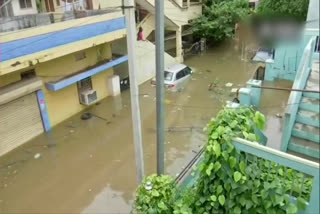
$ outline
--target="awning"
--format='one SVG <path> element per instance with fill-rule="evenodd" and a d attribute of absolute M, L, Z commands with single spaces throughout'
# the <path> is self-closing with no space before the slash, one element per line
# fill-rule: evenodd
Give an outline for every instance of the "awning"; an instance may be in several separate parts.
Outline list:
<path fill-rule="evenodd" d="M 51 82 L 45 83 L 46 88 L 49 90 L 53 91 L 57 91 L 61 89 L 65 88 L 79 81 L 88 77 L 90 77 L 106 70 L 112 67 L 120 64 L 127 61 L 128 60 L 128 56 L 123 56 L 121 57 L 111 61 L 104 64 L 88 70 L 84 72 L 71 76 L 56 82 Z"/>

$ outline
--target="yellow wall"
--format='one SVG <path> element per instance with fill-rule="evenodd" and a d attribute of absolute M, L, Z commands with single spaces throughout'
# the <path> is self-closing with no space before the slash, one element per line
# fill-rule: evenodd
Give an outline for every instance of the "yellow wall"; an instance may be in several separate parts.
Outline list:
<path fill-rule="evenodd" d="M 80 71 L 85 70 L 89 66 L 95 65 L 98 61 L 98 50 L 100 50 L 101 56 L 105 59 L 110 59 L 112 54 L 110 44 L 108 43 L 84 50 L 86 54 L 86 58 L 79 61 L 75 61 L 75 54 L 71 54 L 46 62 L 38 64 L 35 68 L 37 76 L 38 76 L 42 79 L 44 83 L 61 79 L 66 76 L 71 75 Z M 48 112 L 51 124 L 53 126 L 59 123 L 84 109 L 86 106 L 80 104 L 78 94 L 77 84 L 74 84 L 65 88 L 55 92 L 47 90 L 44 86 L 44 92 L 47 104 Z M 108 84 L 108 77 L 113 76 L 113 69 L 109 69 L 92 77 L 92 83 L 93 89 L 97 91 L 98 101 L 109 95 Z"/>
<path fill-rule="evenodd" d="M 21 80 L 20 73 L 21 72 L 15 72 L 11 73 L 4 75 L 0 77 L 0 87 L 13 83 L 17 81 Z"/>

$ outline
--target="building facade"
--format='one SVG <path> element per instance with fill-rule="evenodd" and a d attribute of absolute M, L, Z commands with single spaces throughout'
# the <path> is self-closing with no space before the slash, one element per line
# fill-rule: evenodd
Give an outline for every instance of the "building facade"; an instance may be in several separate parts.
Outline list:
<path fill-rule="evenodd" d="M 23 15 L 37 14 L 38 12 L 36 2 L 36 0 L 1 0 L 0 3 L 0 8 L 1 6 L 0 13 L 0 17 L 20 16 Z"/>
<path fill-rule="evenodd" d="M 114 74 L 113 67 L 127 61 L 127 55 L 114 55 L 110 44 L 116 40 L 125 37 L 125 21 L 121 12 L 111 12 L 103 15 L 89 17 L 28 29 L 21 32 L 17 31 L 2 34 L 0 72 L 0 155 L 4 154 L 45 131 L 50 131 L 51 127 L 59 123 L 105 97 L 119 93 L 119 82 Z"/>

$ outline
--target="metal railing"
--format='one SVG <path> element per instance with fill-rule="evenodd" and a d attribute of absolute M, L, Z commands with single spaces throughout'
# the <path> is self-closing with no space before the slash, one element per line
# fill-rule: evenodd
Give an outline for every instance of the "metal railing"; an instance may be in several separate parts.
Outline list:
<path fill-rule="evenodd" d="M 264 160 L 268 160 L 276 163 L 278 168 L 283 167 L 285 168 L 284 173 L 288 174 L 289 170 L 292 175 L 292 182 L 289 188 L 288 194 L 294 202 L 301 194 L 303 189 L 308 188 L 304 184 L 304 180 L 308 177 L 312 179 L 312 184 L 310 198 L 306 206 L 306 210 L 300 212 L 303 213 L 314 213 L 319 211 L 319 174 L 319 163 L 314 162 L 283 152 L 252 142 L 239 138 L 233 139 L 233 143 L 238 150 L 245 153 L 250 154 L 255 158 L 260 158 Z M 281 183 L 281 177 L 277 175 L 280 172 L 276 171 L 273 179 L 280 179 Z M 294 176 L 298 173 L 302 173 L 304 175 L 302 177 Z M 295 185 L 300 184 L 297 189 Z M 268 171 L 268 176 L 272 172 Z M 302 182 L 298 182 L 298 178 L 300 181 Z"/>
<path fill-rule="evenodd" d="M 274 149 L 267 147 L 256 142 L 252 142 L 239 138 L 234 138 L 232 143 L 238 151 L 246 153 L 246 165 L 257 164 L 257 171 L 263 167 L 258 165 L 260 163 L 267 164 L 267 173 L 264 172 L 266 181 L 270 181 L 270 183 L 275 180 L 279 181 L 292 202 L 296 202 L 298 197 L 300 197 L 303 193 L 307 194 L 306 198 L 306 209 L 299 212 L 307 214 L 319 212 L 319 194 L 320 190 L 319 177 L 319 163 L 311 161 Z M 181 188 L 194 185 L 197 178 L 190 175 L 193 167 L 202 161 L 202 155 L 205 149 L 202 149 L 180 174 L 176 179 Z M 310 186 L 305 185 L 307 179 Z M 291 181 L 286 180 L 290 177 Z"/>

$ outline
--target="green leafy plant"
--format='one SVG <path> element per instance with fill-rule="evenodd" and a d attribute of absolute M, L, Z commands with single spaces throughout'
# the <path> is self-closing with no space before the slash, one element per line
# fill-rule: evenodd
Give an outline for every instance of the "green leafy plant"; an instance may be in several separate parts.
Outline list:
<path fill-rule="evenodd" d="M 138 213 L 163 213 L 186 214 L 237 213 L 295 213 L 306 208 L 306 203 L 309 199 L 312 185 L 312 180 L 308 177 L 289 168 L 284 167 L 272 162 L 237 150 L 232 143 L 233 137 L 240 137 L 255 142 L 259 141 L 259 137 L 255 133 L 256 128 L 262 130 L 265 124 L 265 117 L 259 112 L 255 111 L 251 108 L 243 107 L 234 109 L 226 108 L 219 112 L 216 118 L 212 119 L 206 128 L 208 136 L 208 142 L 205 148 L 203 159 L 196 168 L 197 172 L 196 182 L 194 186 L 181 191 L 177 188 L 172 178 L 168 176 L 159 176 L 153 175 L 145 179 L 137 191 L 137 198 L 135 202 L 135 206 Z M 288 195 L 297 197 L 297 203 L 292 203 Z M 152 189 L 145 188 L 148 182 L 152 183 Z"/>
<path fill-rule="evenodd" d="M 196 186 L 194 187 L 198 197 L 192 207 L 193 213 L 295 213 L 305 205 L 305 199 L 300 198 L 301 202 L 298 208 L 296 204 L 291 203 L 287 194 L 290 190 L 286 187 L 292 187 L 292 180 L 285 178 L 284 173 L 280 174 L 284 169 L 272 162 L 264 160 L 236 150 L 231 141 L 233 137 L 240 137 L 252 141 L 258 141 L 258 136 L 254 133 L 255 128 L 264 129 L 265 120 L 264 116 L 259 112 L 255 112 L 249 108 L 239 108 L 235 109 L 225 109 L 218 114 L 216 118 L 211 121 L 207 128 L 209 138 L 203 160 L 199 166 L 199 175 Z M 297 190 L 297 194 L 302 193 Z"/>
<path fill-rule="evenodd" d="M 176 184 L 173 178 L 167 175 L 158 176 L 154 174 L 153 175 L 146 177 L 138 188 L 136 192 L 135 208 L 138 213 L 156 213 L 158 214 L 173 213 L 174 200 L 177 190 Z"/>

